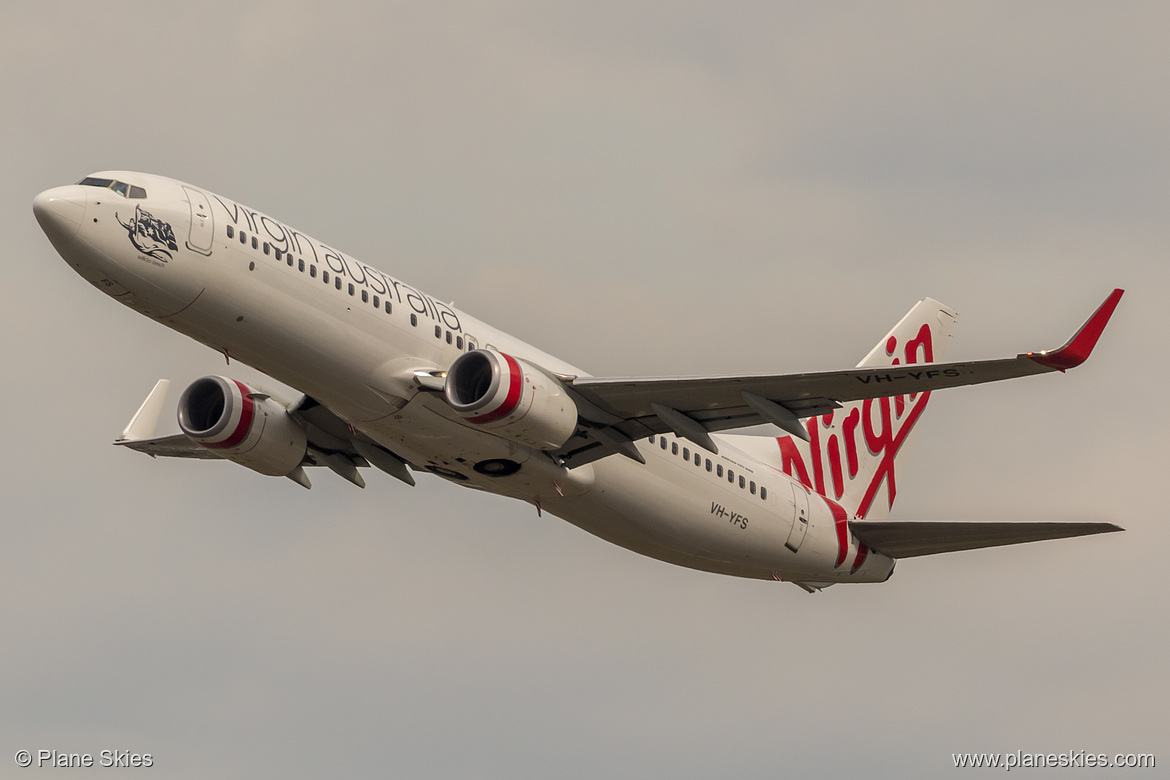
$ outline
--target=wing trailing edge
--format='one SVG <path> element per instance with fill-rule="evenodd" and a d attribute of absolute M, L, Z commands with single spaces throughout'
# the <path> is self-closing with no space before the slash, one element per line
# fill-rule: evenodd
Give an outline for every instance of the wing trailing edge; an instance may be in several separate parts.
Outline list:
<path fill-rule="evenodd" d="M 799 420 L 831 412 L 848 403 L 893 396 L 913 396 L 931 391 L 1066 370 L 1081 365 L 1089 357 L 1125 291 L 1116 288 L 1061 348 L 1023 353 L 1005 359 L 939 363 L 873 364 L 872 356 L 883 354 L 881 344 L 858 366 L 849 370 L 788 374 L 698 377 L 688 376 L 636 378 L 577 377 L 567 380 L 586 422 L 584 444 L 574 440 L 557 453 L 570 468 L 616 452 L 593 433 L 609 427 L 625 440 L 634 441 L 650 435 L 672 432 L 697 442 L 703 437 L 688 434 L 734 429 L 770 422 L 800 437 Z M 933 304 L 953 322 L 954 312 L 927 298 L 923 303 Z"/>
<path fill-rule="evenodd" d="M 1123 531 L 1124 529 L 1114 524 L 1101 522 L 931 522 L 854 520 L 849 525 L 854 535 L 869 548 L 896 559 L 1045 540 Z"/>

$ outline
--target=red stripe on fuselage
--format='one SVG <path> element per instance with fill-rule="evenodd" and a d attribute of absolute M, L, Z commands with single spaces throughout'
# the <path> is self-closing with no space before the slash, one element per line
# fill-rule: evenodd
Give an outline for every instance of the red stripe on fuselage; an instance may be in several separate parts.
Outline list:
<path fill-rule="evenodd" d="M 854 572 L 858 570 L 864 562 L 868 553 L 868 547 L 863 543 L 859 543 L 858 551 L 851 567 L 851 572 Z"/>
<path fill-rule="evenodd" d="M 834 522 L 834 527 L 838 543 L 838 555 L 834 567 L 839 567 L 845 560 L 848 549 L 848 534 L 847 513 L 841 505 L 829 498 L 822 495 L 821 497 L 830 509 Z"/>

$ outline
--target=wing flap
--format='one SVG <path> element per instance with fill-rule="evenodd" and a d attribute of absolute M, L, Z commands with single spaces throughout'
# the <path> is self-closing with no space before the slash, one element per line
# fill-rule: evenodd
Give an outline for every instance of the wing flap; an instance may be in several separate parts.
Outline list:
<path fill-rule="evenodd" d="M 924 522 L 902 521 L 870 521 L 856 520 L 848 524 L 854 535 L 869 548 L 896 559 L 981 548 L 1121 531 L 1125 530 L 1115 524 L 1098 522 Z"/>

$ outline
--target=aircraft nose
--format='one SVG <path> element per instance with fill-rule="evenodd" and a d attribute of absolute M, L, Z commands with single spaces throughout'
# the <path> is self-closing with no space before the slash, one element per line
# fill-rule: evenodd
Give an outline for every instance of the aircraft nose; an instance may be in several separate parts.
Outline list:
<path fill-rule="evenodd" d="M 33 204 L 33 211 L 42 229 L 52 238 L 72 238 L 77 232 L 83 220 L 87 202 L 87 193 L 85 188 L 77 185 L 70 185 L 46 190 L 35 197 Z"/>

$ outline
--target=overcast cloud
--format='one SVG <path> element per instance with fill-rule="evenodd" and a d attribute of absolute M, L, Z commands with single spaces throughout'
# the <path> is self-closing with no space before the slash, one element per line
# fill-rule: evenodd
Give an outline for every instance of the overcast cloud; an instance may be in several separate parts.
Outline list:
<path fill-rule="evenodd" d="M 1170 117 L 1170 10 L 1162 3 L 298 3 L 48 2 L 10 8 L 0 26 L 0 227 L 10 241 L 2 289 L 3 484 L 0 502 L 0 776 L 35 774 L 11 763 L 17 749 L 151 752 L 153 778 L 482 777 L 937 777 L 952 770 L 952 752 L 1151 752 L 1170 764 L 1165 558 L 1170 522 L 1155 489 L 1166 476 Z M 58 259 L 30 212 L 35 193 L 105 168 L 144 170 L 190 181 L 258 208 L 600 376 L 792 371 L 852 366 L 918 298 L 931 295 L 962 312 L 948 358 L 993 358 L 1061 344 L 1114 286 L 1129 290 L 1091 362 L 1071 373 L 936 394 L 900 478 L 897 519 L 1078 519 L 1118 521 L 1127 533 L 906 561 L 888 583 L 805 593 L 790 585 L 721 578 L 637 557 L 522 504 L 464 491 L 425 475 L 414 490 L 374 473 L 365 492 L 323 473 L 311 491 L 228 464 L 153 460 L 109 446 L 159 376 L 184 384 L 225 368 L 222 357 L 102 297 Z"/>

